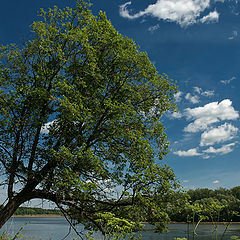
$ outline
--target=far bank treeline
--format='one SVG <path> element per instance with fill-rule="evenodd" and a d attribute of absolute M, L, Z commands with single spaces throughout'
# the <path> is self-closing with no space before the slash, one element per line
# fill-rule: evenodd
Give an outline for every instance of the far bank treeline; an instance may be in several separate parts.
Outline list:
<path fill-rule="evenodd" d="M 240 222 L 240 186 L 229 189 L 221 188 L 213 190 L 206 188 L 191 189 L 186 192 L 177 192 L 173 191 L 159 201 L 159 204 L 163 207 L 165 207 L 170 221 L 175 222 L 195 222 L 199 221 L 204 222 Z M 21 207 L 16 211 L 15 215 L 34 215 L 47 214 L 62 215 L 61 211 L 54 209 L 47 209 L 28 207 Z M 123 209 L 117 209 L 121 211 Z"/>
<path fill-rule="evenodd" d="M 181 192 L 173 192 L 171 197 L 167 204 L 167 212 L 169 217 L 171 221 L 182 222 L 192 222 L 196 221 L 209 222 L 240 222 L 240 186 L 229 189 L 221 188 L 214 190 L 209 189 L 205 188 L 200 188 L 193 190 L 189 190 L 185 193 Z"/>
<path fill-rule="evenodd" d="M 32 207 L 19 207 L 15 213 L 14 215 L 18 216 L 19 215 L 30 215 L 28 216 L 35 215 L 62 215 L 61 211 L 57 209 L 47 209 Z M 0 206 L 1 209 L 3 207 L 1 206 Z"/>
<path fill-rule="evenodd" d="M 165 209 L 170 221 L 175 222 L 195 222 L 199 221 L 204 222 L 240 222 L 240 186 L 229 189 L 221 188 L 213 190 L 206 188 L 191 189 L 186 192 L 180 192 L 173 191 L 164 196 L 159 199 L 159 204 Z M 54 209 L 47 209 L 27 207 L 21 207 L 16 211 L 15 215 L 32 215 L 47 214 L 62 215 L 61 211 Z M 118 209 L 119 212 L 123 209 Z"/>

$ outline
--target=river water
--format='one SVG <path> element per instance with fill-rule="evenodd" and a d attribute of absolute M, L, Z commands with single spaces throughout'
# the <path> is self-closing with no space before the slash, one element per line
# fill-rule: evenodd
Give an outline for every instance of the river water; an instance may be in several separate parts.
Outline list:
<path fill-rule="evenodd" d="M 21 233 L 24 237 L 23 240 L 62 240 L 66 236 L 65 240 L 73 240 L 73 238 L 79 239 L 72 229 L 70 233 L 69 232 L 69 226 L 67 222 L 64 218 L 60 217 L 56 218 L 39 218 L 37 217 L 33 218 L 30 217 L 26 218 L 11 218 L 0 231 L 1 232 L 6 231 L 11 235 L 15 233 L 23 226 Z M 190 226 L 189 232 L 187 224 L 169 224 L 169 233 L 158 234 L 151 231 L 142 232 L 142 240 L 173 240 L 177 237 L 185 237 L 192 240 L 192 226 Z M 222 234 L 226 226 L 226 225 L 217 225 L 217 231 L 214 231 L 213 225 L 201 224 L 197 229 L 197 235 L 195 236 L 195 240 L 209 240 L 216 239 L 216 233 L 217 235 L 217 240 L 221 240 Z M 222 240 L 230 240 L 232 236 L 240 236 L 240 224 L 233 224 L 229 226 Z M 98 239 L 103 239 L 100 233 L 96 233 L 95 236 Z M 77 230 L 81 230 L 81 226 L 79 226 Z M 70 234 L 67 236 L 68 233 Z"/>

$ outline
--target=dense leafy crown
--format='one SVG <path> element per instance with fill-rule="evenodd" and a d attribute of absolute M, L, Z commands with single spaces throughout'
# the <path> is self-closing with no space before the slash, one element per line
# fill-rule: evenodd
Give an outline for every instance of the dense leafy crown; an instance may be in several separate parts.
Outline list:
<path fill-rule="evenodd" d="M 168 151 L 168 142 L 160 118 L 165 112 L 174 108 L 173 95 L 176 90 L 174 83 L 165 75 L 159 75 L 145 53 L 141 52 L 132 39 L 123 36 L 115 30 L 111 23 L 101 11 L 98 16 L 93 16 L 86 2 L 79 1 L 75 9 L 68 8 L 61 10 L 56 7 L 46 12 L 41 10 L 40 15 L 43 20 L 32 23 L 33 38 L 20 49 L 14 45 L 1 47 L 0 86 L 0 158 L 2 170 L 7 178 L 9 200 L 20 192 L 28 190 L 32 197 L 39 197 L 52 200 L 60 207 L 66 205 L 70 209 L 68 214 L 75 218 L 91 220 L 98 226 L 97 212 L 105 213 L 121 205 L 144 202 L 146 215 L 153 211 L 153 194 L 163 195 L 171 188 L 174 175 L 169 168 L 159 162 Z"/>

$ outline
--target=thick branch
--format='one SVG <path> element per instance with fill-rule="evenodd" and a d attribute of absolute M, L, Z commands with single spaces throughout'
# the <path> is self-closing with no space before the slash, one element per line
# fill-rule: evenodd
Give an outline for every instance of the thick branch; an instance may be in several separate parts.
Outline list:
<path fill-rule="evenodd" d="M 8 187 L 8 196 L 10 200 L 13 196 L 13 187 L 14 181 L 16 170 L 18 166 L 17 159 L 18 152 L 18 148 L 20 136 L 20 129 L 19 129 L 16 136 L 13 152 L 12 162 L 10 170 L 9 182 Z"/>

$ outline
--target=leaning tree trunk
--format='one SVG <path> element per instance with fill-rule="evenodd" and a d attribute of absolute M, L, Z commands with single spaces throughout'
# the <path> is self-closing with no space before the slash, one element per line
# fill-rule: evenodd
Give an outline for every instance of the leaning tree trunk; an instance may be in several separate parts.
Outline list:
<path fill-rule="evenodd" d="M 34 189 L 37 184 L 37 182 L 34 182 L 33 180 L 33 182 L 26 185 L 25 188 L 16 195 L 11 199 L 8 202 L 0 211 L 0 229 L 1 229 L 3 225 L 7 222 L 9 218 L 13 216 L 13 215 L 19 207 L 22 204 L 33 199 L 39 198 L 42 199 L 50 200 L 51 201 L 56 202 L 56 197 L 55 199 L 52 195 L 51 197 L 50 194 L 43 191 L 39 191 Z"/>
<path fill-rule="evenodd" d="M 25 187 L 25 188 L 12 198 L 10 198 L 8 202 L 0 211 L 0 229 L 1 229 L 3 225 L 7 222 L 9 218 L 13 216 L 13 215 L 19 207 L 19 206 L 25 202 L 30 200 L 34 198 L 33 195 L 32 189 L 27 187 Z"/>
<path fill-rule="evenodd" d="M 18 198 L 16 197 L 12 199 L 8 201 L 8 202 L 0 211 L 0 230 L 2 227 L 15 212 L 18 208 L 23 202 Z"/>

